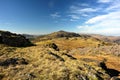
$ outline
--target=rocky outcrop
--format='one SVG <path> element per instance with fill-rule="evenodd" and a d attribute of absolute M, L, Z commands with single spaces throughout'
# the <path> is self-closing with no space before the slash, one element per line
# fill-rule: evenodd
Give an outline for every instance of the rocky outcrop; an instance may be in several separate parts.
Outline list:
<path fill-rule="evenodd" d="M 3 61 L 0 62 L 0 66 L 4 66 L 15 65 L 19 65 L 24 64 L 25 65 L 29 63 L 25 60 L 27 59 L 21 58 L 10 58 L 8 59 L 7 59 Z"/>
<path fill-rule="evenodd" d="M 31 46 L 32 44 L 30 41 L 23 36 L 22 35 L 9 32 L 0 32 L 0 43 L 1 43 L 11 46 L 16 47 L 20 47 Z"/>
<path fill-rule="evenodd" d="M 48 43 L 43 46 L 51 48 L 57 51 L 59 51 L 59 50 L 58 46 L 54 43 Z"/>

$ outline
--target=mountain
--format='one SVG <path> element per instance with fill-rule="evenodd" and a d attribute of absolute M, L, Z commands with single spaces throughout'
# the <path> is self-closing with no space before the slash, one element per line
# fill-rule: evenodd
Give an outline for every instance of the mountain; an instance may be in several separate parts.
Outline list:
<path fill-rule="evenodd" d="M 35 41 L 45 40 L 59 38 L 68 38 L 77 37 L 88 38 L 92 36 L 86 35 L 81 35 L 77 33 L 64 31 L 62 30 L 59 31 L 55 32 L 49 34 L 43 35 L 40 36 L 35 39 Z"/>
<path fill-rule="evenodd" d="M 62 30 L 57 32 L 55 32 L 47 35 L 50 37 L 54 38 L 67 37 L 80 37 L 80 35 L 76 33 L 63 31 Z"/>
<path fill-rule="evenodd" d="M 91 34 L 90 36 L 94 37 L 107 42 L 112 42 L 120 44 L 120 36 L 107 36 L 96 34 Z"/>

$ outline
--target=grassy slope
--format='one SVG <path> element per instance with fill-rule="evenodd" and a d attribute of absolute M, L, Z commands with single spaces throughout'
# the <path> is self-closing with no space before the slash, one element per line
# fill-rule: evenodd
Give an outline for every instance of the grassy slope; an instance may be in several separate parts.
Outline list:
<path fill-rule="evenodd" d="M 104 45 L 102 41 L 99 41 L 93 38 L 85 39 L 86 38 L 74 37 L 72 38 L 67 39 L 65 38 L 60 38 L 49 40 L 42 41 L 38 42 L 36 42 L 37 45 L 41 45 L 47 43 L 52 42 L 56 43 L 61 50 L 70 50 L 78 48 L 91 47 L 97 47 L 99 45 Z M 107 44 L 109 43 L 104 43 Z"/>
<path fill-rule="evenodd" d="M 98 80 L 98 76 L 105 80 L 110 77 L 105 73 L 105 71 L 101 69 L 102 68 L 98 66 L 98 63 L 104 60 L 107 60 L 107 66 L 110 68 L 114 68 L 118 70 L 120 70 L 118 66 L 120 65 L 119 60 L 120 60 L 117 56 L 111 55 L 113 54 L 106 55 L 106 53 L 101 53 L 97 55 L 97 53 L 95 52 L 96 54 L 92 54 L 86 50 L 85 52 L 89 54 L 82 54 L 78 53 L 81 51 L 75 51 L 74 53 L 70 53 L 72 49 L 73 50 L 79 48 L 87 48 L 91 47 L 93 48 L 98 47 L 98 44 L 102 45 L 104 44 L 100 41 L 95 40 L 93 39 L 89 39 L 85 40 L 80 38 L 76 39 L 77 38 L 72 38 L 68 39 L 60 38 L 61 39 L 45 40 L 47 41 L 36 42 L 36 46 L 29 47 L 23 48 L 7 47 L 3 45 L 0 46 L 0 60 L 3 61 L 6 59 L 11 58 L 24 58 L 28 61 L 28 65 L 21 65 L 15 64 L 17 65 L 4 66 L 0 66 L 0 78 L 4 80 L 19 80 L 17 79 L 24 80 L 32 79 L 35 80 L 78 80 L 81 78 L 88 78 L 91 80 Z M 60 49 L 60 51 L 56 51 L 53 49 L 45 47 L 44 44 L 46 44 L 50 43 L 53 42 L 57 44 Z M 78 59 L 76 60 L 75 60 L 70 57 L 65 55 L 65 54 L 69 54 L 76 58 Z M 106 45 L 105 43 L 104 46 Z"/>
<path fill-rule="evenodd" d="M 60 50 L 67 50 L 65 51 L 69 53 L 67 54 L 70 54 L 76 57 L 77 58 L 81 57 L 83 58 L 85 57 L 86 59 L 86 57 L 91 59 L 92 58 L 96 60 L 97 59 L 101 61 L 105 59 L 107 59 L 107 62 L 106 62 L 109 68 L 114 68 L 115 70 L 115 68 L 120 71 L 120 61 L 119 57 L 120 53 L 119 54 L 120 50 L 120 46 L 118 45 L 114 45 L 113 43 L 113 45 L 110 43 L 104 43 L 101 41 L 99 41 L 93 38 L 86 39 L 82 38 L 73 38 L 67 39 L 63 38 L 60 38 L 58 39 L 49 40 L 45 41 L 38 42 L 35 44 L 40 45 L 44 45 L 44 44 L 53 42 L 57 44 Z M 100 47 L 98 46 L 101 45 Z"/>

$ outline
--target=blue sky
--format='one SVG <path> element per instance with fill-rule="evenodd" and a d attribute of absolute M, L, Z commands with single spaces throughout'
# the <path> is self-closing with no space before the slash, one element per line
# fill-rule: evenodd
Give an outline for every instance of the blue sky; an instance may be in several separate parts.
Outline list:
<path fill-rule="evenodd" d="M 0 30 L 5 30 L 18 33 L 37 34 L 44 34 L 56 31 L 63 30 L 72 32 L 83 33 L 90 33 L 98 34 L 111 35 L 120 36 L 120 0 L 0 0 Z"/>

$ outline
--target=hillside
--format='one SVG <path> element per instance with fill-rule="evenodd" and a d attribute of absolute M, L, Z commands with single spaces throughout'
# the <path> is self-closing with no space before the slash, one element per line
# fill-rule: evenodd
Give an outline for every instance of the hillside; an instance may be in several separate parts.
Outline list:
<path fill-rule="evenodd" d="M 51 34 L 42 35 L 38 37 L 37 37 L 34 41 L 38 42 L 36 41 L 49 40 L 47 39 L 51 40 L 50 39 L 63 38 L 67 38 L 65 39 L 70 38 L 77 37 L 86 38 L 90 38 L 92 36 L 88 35 L 80 34 L 72 32 L 62 31 L 61 29 L 61 31 L 50 33 Z"/>
<path fill-rule="evenodd" d="M 95 34 L 92 34 L 91 36 L 99 39 L 107 42 L 114 42 L 120 44 L 120 36 L 107 36 Z"/>
<path fill-rule="evenodd" d="M 78 37 L 78 34 L 69 32 L 59 31 L 60 32 L 56 32 L 40 37 L 37 38 L 32 41 L 34 45 L 35 46 L 23 47 L 16 47 L 8 46 L 4 44 L 0 44 L 0 80 L 119 80 L 120 68 L 120 45 L 103 41 L 96 38 L 91 37 L 87 35 L 79 35 Z"/>
<path fill-rule="evenodd" d="M 1 44 L 5 44 L 9 46 L 18 47 L 20 47 L 31 46 L 32 44 L 30 41 L 23 36 L 19 34 L 12 33 L 7 31 L 0 31 L 0 42 Z"/>

